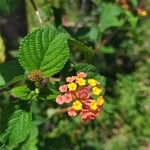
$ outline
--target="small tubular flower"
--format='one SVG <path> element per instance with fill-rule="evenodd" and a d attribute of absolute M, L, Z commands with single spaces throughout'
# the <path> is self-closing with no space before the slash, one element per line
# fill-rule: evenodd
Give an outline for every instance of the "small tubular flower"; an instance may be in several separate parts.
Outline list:
<path fill-rule="evenodd" d="M 92 91 L 94 95 L 98 95 L 103 91 L 101 89 L 97 87 L 93 87 L 92 90 Z"/>
<path fill-rule="evenodd" d="M 72 117 L 74 117 L 78 114 L 77 113 L 71 106 L 69 109 L 68 107 L 68 115 Z"/>
<path fill-rule="evenodd" d="M 77 72 L 77 77 L 82 78 L 84 78 L 88 75 L 87 74 L 83 72 L 79 72 L 78 74 Z"/>
<path fill-rule="evenodd" d="M 88 82 L 90 86 L 96 86 L 97 82 L 97 81 L 93 79 L 89 79 Z"/>
<path fill-rule="evenodd" d="M 66 92 L 67 90 L 67 85 L 63 85 L 59 87 L 59 91 L 62 92 Z"/>
<path fill-rule="evenodd" d="M 66 82 L 72 82 L 77 78 L 74 76 L 70 77 L 68 77 L 66 78 Z"/>
<path fill-rule="evenodd" d="M 56 102 L 60 105 L 62 105 L 65 101 L 64 97 L 60 95 L 59 94 L 56 98 Z"/>
<path fill-rule="evenodd" d="M 73 104 L 72 108 L 77 111 L 82 109 L 82 104 L 79 100 L 75 100 L 75 102 L 73 102 Z"/>
<path fill-rule="evenodd" d="M 73 99 L 71 94 L 65 94 L 64 97 L 66 103 L 70 103 Z"/>
<path fill-rule="evenodd" d="M 96 119 L 99 113 L 99 111 L 98 110 L 94 111 L 90 111 L 89 109 L 82 109 L 81 114 L 82 123 L 83 122 L 87 122 L 88 120 L 92 120 Z"/>
<path fill-rule="evenodd" d="M 90 102 L 90 107 L 93 111 L 94 110 L 98 109 L 97 102 L 94 100 Z"/>
<path fill-rule="evenodd" d="M 97 105 L 101 106 L 102 105 L 104 104 L 104 99 L 101 95 L 100 97 L 98 97 L 97 101 Z"/>
<path fill-rule="evenodd" d="M 77 78 L 77 83 L 81 86 L 87 85 L 86 84 L 86 80 L 82 78 Z"/>
<path fill-rule="evenodd" d="M 68 84 L 68 89 L 71 91 L 75 91 L 77 87 L 76 83 L 72 82 Z"/>
<path fill-rule="evenodd" d="M 67 84 L 59 87 L 60 95 L 57 96 L 56 101 L 59 105 L 65 104 L 69 105 L 67 110 L 68 114 L 70 117 L 74 117 L 79 113 L 80 113 L 82 122 L 84 123 L 90 120 L 92 120 L 96 119 L 99 113 L 104 102 L 104 99 L 101 94 L 103 93 L 102 91 L 102 87 L 101 87 L 99 82 L 95 79 L 88 78 L 87 74 L 83 72 L 79 72 L 76 76 L 67 77 L 66 80 Z"/>

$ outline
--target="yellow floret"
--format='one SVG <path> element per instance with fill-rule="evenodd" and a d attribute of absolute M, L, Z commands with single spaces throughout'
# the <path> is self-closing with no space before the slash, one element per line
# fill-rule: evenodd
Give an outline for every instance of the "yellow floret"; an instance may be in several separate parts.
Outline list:
<path fill-rule="evenodd" d="M 77 111 L 82 109 L 82 104 L 79 100 L 75 100 L 77 101 L 73 102 L 73 104 L 72 108 Z"/>
<path fill-rule="evenodd" d="M 94 95 L 99 95 L 102 91 L 102 89 L 97 87 L 94 87 L 93 86 L 92 91 Z"/>
<path fill-rule="evenodd" d="M 97 101 L 97 105 L 101 106 L 102 105 L 104 104 L 104 99 L 101 95 L 100 97 L 98 97 Z"/>
<path fill-rule="evenodd" d="M 86 84 L 86 80 L 82 78 L 78 78 L 77 81 L 77 83 L 81 86 L 87 85 Z"/>
<path fill-rule="evenodd" d="M 68 84 L 68 89 L 71 91 L 75 91 L 77 89 L 77 85 L 73 82 L 72 82 Z"/>
<path fill-rule="evenodd" d="M 97 81 L 93 79 L 89 79 L 88 81 L 89 85 L 94 86 L 96 86 Z"/>
<path fill-rule="evenodd" d="M 97 102 L 93 100 L 92 102 L 91 100 L 90 107 L 92 110 L 96 110 L 98 108 L 97 103 Z"/>

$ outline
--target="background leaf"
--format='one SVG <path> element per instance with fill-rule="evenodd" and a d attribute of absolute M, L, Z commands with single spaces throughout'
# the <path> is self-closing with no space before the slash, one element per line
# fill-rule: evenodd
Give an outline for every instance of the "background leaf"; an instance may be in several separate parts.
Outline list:
<path fill-rule="evenodd" d="M 87 46 L 83 43 L 75 39 L 71 38 L 70 37 L 69 42 L 70 45 L 75 47 L 80 51 L 87 56 L 88 55 L 92 55 L 93 52 L 92 49 Z"/>
<path fill-rule="evenodd" d="M 119 27 L 123 24 L 123 20 L 122 20 L 118 18 L 117 18 L 121 13 L 121 9 L 116 5 L 111 4 L 111 3 L 109 4 L 103 3 L 101 9 L 101 15 L 100 20 L 101 30 L 103 31 L 108 28 L 111 27 Z"/>
<path fill-rule="evenodd" d="M 24 73 L 23 69 L 21 68 L 17 60 L 14 60 L 10 61 L 5 62 L 7 63 L 0 64 L 0 73 L 3 77 L 6 83 L 9 82 L 18 76 L 25 74 Z"/>

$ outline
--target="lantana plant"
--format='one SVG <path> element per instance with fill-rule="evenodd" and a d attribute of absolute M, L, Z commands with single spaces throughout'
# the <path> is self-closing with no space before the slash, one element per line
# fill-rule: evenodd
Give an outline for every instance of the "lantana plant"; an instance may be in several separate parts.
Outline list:
<path fill-rule="evenodd" d="M 89 1 L 83 0 L 78 1 L 56 0 L 32 0 L 26 1 L 27 6 L 23 0 L 0 0 L 0 10 L 12 10 L 12 5 L 14 1 L 23 2 L 17 9 L 12 12 L 12 16 L 0 14 L 0 28 L 2 25 L 2 37 L 7 45 L 7 55 L 15 59 L 0 65 L 0 149 L 15 150 L 47 149 L 100 149 L 101 146 L 104 149 L 109 149 L 116 146 L 116 138 L 123 137 L 123 147 L 118 147 L 114 149 L 135 149 L 140 148 L 134 143 L 140 143 L 150 146 L 142 139 L 147 139 L 149 131 L 148 125 L 143 123 L 148 118 L 147 107 L 138 108 L 137 106 L 143 106 L 148 103 L 143 101 L 144 105 L 139 103 L 138 99 L 141 101 L 142 96 L 147 102 L 147 93 L 146 89 L 147 85 L 148 60 L 147 47 L 149 45 L 146 40 L 149 35 L 147 26 L 142 26 L 142 18 L 148 19 L 149 13 L 143 5 L 141 1 L 137 0 L 93 0 Z M 127 137 L 121 136 L 122 131 L 139 131 L 139 125 L 143 128 L 140 132 L 136 132 L 137 140 L 133 139 L 132 146 L 127 139 L 132 139 L 132 135 L 127 133 Z M 95 125 L 103 122 L 103 126 L 93 132 L 85 130 L 82 134 L 78 133 L 83 131 L 89 125 L 93 125 L 93 121 Z M 23 26 L 16 24 L 15 20 L 21 17 L 16 14 L 23 11 L 27 10 L 27 14 L 20 13 L 23 17 Z M 113 113 L 113 109 L 118 112 L 108 118 L 106 113 L 99 119 L 99 115 L 102 109 L 109 113 Z M 30 4 L 32 5 L 38 20 L 40 24 L 36 23 L 32 26 L 35 19 L 30 8 Z M 104 101 L 105 87 L 105 78 L 100 73 L 108 77 L 106 95 Z M 16 49 L 18 44 L 18 39 L 22 39 L 20 45 L 17 51 L 8 51 L 10 49 Z M 57 144 L 62 139 L 63 143 L 59 144 L 60 146 L 68 144 L 68 148 L 64 147 L 57 148 Z M 76 128 L 77 124 L 80 125 L 81 130 L 70 133 Z M 12 32 L 11 24 L 16 27 L 18 32 Z M 24 35 L 28 31 L 32 31 L 23 38 L 18 35 Z M 55 138 L 59 141 L 48 141 L 48 138 Z M 78 141 L 82 147 L 74 147 Z M 78 134 L 78 137 L 85 135 L 84 138 L 74 138 Z M 50 147 L 53 143 L 56 144 L 55 148 Z M 96 140 L 93 143 L 88 141 L 92 139 Z M 91 63 L 91 61 L 96 67 L 86 63 Z M 2 53 L 6 50 L 2 46 Z M 113 104 L 111 100 L 118 100 Z M 10 39 L 12 33 L 12 37 L 17 37 L 14 39 Z M 70 144 L 68 139 L 73 139 Z M 115 122 L 111 127 L 112 120 Z M 126 147 L 125 142 L 130 144 Z M 141 39 L 141 34 L 145 35 Z M 0 40 L 0 50 L 1 48 L 1 38 Z M 106 140 L 101 140 L 104 136 Z M 7 30 L 11 33 L 6 34 Z M 131 85 L 130 90 L 127 88 Z M 110 146 L 112 142 L 114 146 Z M 109 106 L 109 99 L 111 103 Z M 130 109 L 129 113 L 126 112 Z M 59 133 L 59 139 L 57 133 Z"/>
<path fill-rule="evenodd" d="M 86 47 L 85 45 L 74 39 L 68 34 L 66 32 L 62 32 L 52 26 L 47 26 L 49 27 L 40 28 L 34 31 L 30 34 L 25 37 L 20 45 L 19 52 L 19 62 L 22 68 L 17 64 L 19 67 L 16 69 L 24 70 L 17 76 L 13 76 L 12 80 L 8 85 L 13 87 L 10 91 L 13 101 L 16 101 L 15 106 L 9 121 L 7 123 L 1 135 L 0 133 L 0 142 L 5 144 L 8 140 L 10 144 L 17 144 L 23 142 L 27 137 L 31 131 L 34 125 L 34 116 L 38 115 L 32 111 L 32 108 L 40 102 L 50 103 L 45 106 L 52 106 L 49 108 L 47 108 L 52 110 L 52 114 L 58 114 L 55 112 L 62 112 L 63 108 L 57 106 L 60 105 L 67 104 L 65 106 L 69 116 L 74 117 L 79 113 L 81 114 L 81 119 L 83 123 L 87 122 L 87 121 L 96 119 L 99 113 L 102 108 L 104 101 L 102 96 L 104 93 L 104 86 L 103 84 L 105 79 L 97 72 L 95 67 L 88 64 L 78 63 L 71 61 L 69 55 L 70 47 L 73 46 L 79 49 L 83 49 L 86 53 L 92 53 L 91 49 Z M 66 84 L 62 85 L 62 83 L 67 75 L 66 74 L 74 75 L 74 72 L 77 72 L 77 75 L 66 78 Z M 0 90 L 4 90 L 8 86 L 6 85 L 0 89 Z"/>

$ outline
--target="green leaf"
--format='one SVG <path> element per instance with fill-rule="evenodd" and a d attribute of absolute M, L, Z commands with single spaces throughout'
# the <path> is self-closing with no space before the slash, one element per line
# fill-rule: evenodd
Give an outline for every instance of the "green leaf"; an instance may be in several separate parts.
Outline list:
<path fill-rule="evenodd" d="M 134 7 L 137 7 L 138 5 L 138 0 L 130 0 Z"/>
<path fill-rule="evenodd" d="M 47 100 L 52 100 L 57 99 L 55 98 L 59 95 L 57 94 L 58 95 L 52 94 L 48 96 L 47 95 Z"/>
<path fill-rule="evenodd" d="M 73 47 L 79 51 L 86 56 L 88 56 L 86 55 L 90 56 L 94 53 L 93 52 L 92 48 L 89 47 L 82 42 L 72 37 L 71 36 L 67 31 L 66 29 L 60 26 L 58 29 L 59 32 L 60 30 L 60 32 L 65 34 L 67 36 L 69 45 Z"/>
<path fill-rule="evenodd" d="M 133 15 L 130 11 L 124 11 L 124 12 L 127 17 L 128 22 L 130 23 L 131 27 L 136 28 L 139 18 L 138 17 Z"/>
<path fill-rule="evenodd" d="M 24 141 L 26 139 L 32 128 L 32 114 L 31 112 L 27 112 L 23 110 L 19 109 L 21 110 L 16 110 L 12 115 L 8 123 L 8 127 L 5 132 L 1 138 L 3 139 L 7 139 L 9 140 L 9 144 L 17 144 Z"/>
<path fill-rule="evenodd" d="M 83 43 L 75 39 L 71 38 L 69 40 L 69 44 L 74 47 L 75 47 L 81 52 L 86 55 L 91 55 L 93 53 L 92 49 L 87 46 Z"/>
<path fill-rule="evenodd" d="M 16 83 L 27 79 L 27 77 L 23 75 L 18 76 L 14 77 L 11 81 L 7 82 L 7 84 L 6 85 L 1 87 L 0 90 L 2 90 L 10 86 L 11 86 L 11 85 Z M 5 81 L 5 83 L 6 83 L 6 82 Z"/>
<path fill-rule="evenodd" d="M 106 83 L 106 78 L 103 76 L 99 74 L 95 74 L 95 79 L 100 82 L 101 86 L 104 87 L 105 87 Z"/>
<path fill-rule="evenodd" d="M 105 102 L 103 108 L 106 112 L 110 113 L 114 113 L 112 105 L 106 101 Z"/>
<path fill-rule="evenodd" d="M 98 36 L 99 31 L 97 26 L 92 26 L 94 27 L 91 27 L 89 32 L 88 35 L 90 39 L 90 40 L 95 41 L 97 41 L 99 34 Z"/>
<path fill-rule="evenodd" d="M 26 71 L 26 72 L 30 72 L 34 70 L 40 70 L 46 78 L 47 77 L 53 75 L 61 70 L 67 61 L 68 59 L 69 51 L 66 34 L 62 33 L 58 33 L 56 29 L 52 27 L 45 27 L 47 28 L 42 28 L 38 29 L 27 36 L 24 39 L 20 47 L 19 54 L 19 59 L 22 66 Z"/>
<path fill-rule="evenodd" d="M 110 27 L 119 27 L 123 25 L 124 21 L 118 18 L 118 17 L 121 13 L 121 8 L 120 10 L 119 6 L 111 4 L 112 3 L 103 3 L 101 7 L 101 12 L 100 25 L 101 25 L 100 27 L 102 32 L 106 29 Z"/>
<path fill-rule="evenodd" d="M 93 66 L 88 64 L 82 63 L 78 63 L 80 64 L 75 64 L 74 67 L 76 71 L 90 72 L 96 72 L 96 67 Z"/>
<path fill-rule="evenodd" d="M 11 90 L 11 94 L 18 98 L 25 100 L 29 100 L 30 98 L 30 94 L 31 92 L 29 88 L 25 86 L 17 86 L 19 87 L 15 87 Z"/>
<path fill-rule="evenodd" d="M 21 148 L 21 150 L 37 150 L 38 149 L 36 145 L 38 142 L 38 128 L 36 127 L 34 127 L 31 132 L 29 136 Z"/>

